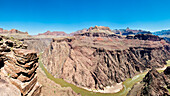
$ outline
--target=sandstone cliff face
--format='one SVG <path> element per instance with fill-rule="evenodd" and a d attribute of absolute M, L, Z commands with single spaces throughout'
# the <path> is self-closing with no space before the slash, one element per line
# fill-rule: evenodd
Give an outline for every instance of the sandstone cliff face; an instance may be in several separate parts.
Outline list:
<path fill-rule="evenodd" d="M 162 73 L 160 73 L 155 69 L 150 70 L 144 78 L 143 81 L 142 81 L 139 83 L 134 85 L 132 89 L 128 94 L 128 96 L 170 96 L 170 94 L 168 90 L 169 88 L 170 90 L 169 84 L 170 86 L 170 67 L 166 67 L 168 68 Z"/>
<path fill-rule="evenodd" d="M 114 35 L 116 36 L 114 33 L 114 31 L 113 33 L 109 27 L 101 26 L 94 26 L 96 27 L 91 27 L 87 29 L 78 30 L 78 31 L 70 33 L 69 36 L 82 36 L 97 37 L 106 37 Z"/>
<path fill-rule="evenodd" d="M 109 38 L 104 38 L 96 37 L 98 38 L 82 37 L 78 37 L 74 38 L 54 39 L 50 45 L 44 52 L 42 56 L 42 60 L 45 66 L 50 73 L 54 76 L 58 78 L 62 78 L 66 81 L 81 87 L 94 88 L 99 89 L 103 89 L 104 87 L 113 85 L 115 83 L 123 82 L 126 78 L 133 77 L 136 73 L 144 71 L 145 69 L 155 67 L 155 68 L 162 67 L 166 64 L 166 60 L 170 59 L 170 55 L 169 50 L 170 46 L 166 42 L 163 44 L 159 41 L 150 41 L 125 39 Z"/>
<path fill-rule="evenodd" d="M 20 90 L 6 80 L 5 79 L 1 79 L 3 78 L 1 74 L 0 85 L 0 92 L 1 96 L 20 96 L 21 94 Z"/>
<path fill-rule="evenodd" d="M 1 36 L 3 37 L 0 37 L 1 42 L 0 43 L 0 60 L 1 64 L 0 69 L 0 75 L 5 78 L 7 82 L 14 85 L 18 89 L 20 93 L 18 96 L 36 96 L 40 95 L 41 87 L 37 81 L 37 79 L 36 70 L 39 64 L 38 63 L 38 57 L 36 52 L 30 50 L 26 50 L 27 46 L 26 46 L 20 42 L 15 40 L 15 39 L 5 37 Z M 13 95 L 11 92 L 11 96 Z M 6 96 L 5 94 L 4 96 Z"/>

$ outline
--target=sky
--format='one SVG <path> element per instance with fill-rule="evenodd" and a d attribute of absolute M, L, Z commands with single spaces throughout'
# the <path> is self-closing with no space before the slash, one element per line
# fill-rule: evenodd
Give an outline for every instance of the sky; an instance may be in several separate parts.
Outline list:
<path fill-rule="evenodd" d="M 140 29 L 154 31 L 162 30 L 166 29 L 170 29 L 170 0 L 0 0 L 0 28 L 9 29 L 7 30 L 13 29 L 17 29 L 25 32 L 26 30 L 29 34 L 34 35 L 45 32 L 48 30 L 53 31 L 63 31 L 67 33 L 73 32 L 84 28 L 88 28 L 95 25 L 100 26 L 107 26 L 113 29 L 124 29 L 128 27 L 132 29 Z"/>

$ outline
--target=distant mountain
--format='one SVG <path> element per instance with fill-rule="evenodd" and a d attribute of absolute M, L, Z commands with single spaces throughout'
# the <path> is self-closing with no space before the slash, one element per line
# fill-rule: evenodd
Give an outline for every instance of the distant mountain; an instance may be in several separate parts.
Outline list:
<path fill-rule="evenodd" d="M 6 30 L 5 30 L 2 28 L 0 28 L 0 34 L 27 34 L 28 36 L 28 32 L 23 32 L 16 29 Z"/>
<path fill-rule="evenodd" d="M 153 34 L 164 38 L 166 41 L 170 42 L 170 28 L 169 30 L 165 30 L 154 32 L 153 33 Z"/>
<path fill-rule="evenodd" d="M 76 31 L 77 32 L 73 32 L 68 35 L 73 36 L 76 34 L 80 34 L 88 31 L 88 29 L 84 28 L 84 29 Z"/>
<path fill-rule="evenodd" d="M 54 36 L 52 37 L 57 36 L 75 36 L 73 35 L 77 34 L 92 33 L 90 34 L 95 33 L 105 33 L 109 34 L 107 33 L 112 34 L 125 35 L 125 36 L 129 35 L 144 34 L 153 34 L 149 31 L 137 30 L 133 30 L 128 27 L 125 29 L 118 29 L 112 30 L 108 27 L 102 26 L 93 26 L 95 27 L 91 27 L 87 29 L 88 28 L 85 28 L 81 30 L 76 31 L 69 34 L 66 33 L 62 31 L 52 31 L 54 32 L 48 31 L 44 33 L 39 33 L 38 36 L 48 36 L 46 35 L 50 36 Z"/>
<path fill-rule="evenodd" d="M 169 30 L 165 30 L 154 32 L 152 33 L 155 35 L 170 35 L 170 28 Z"/>
<path fill-rule="evenodd" d="M 111 31 L 115 33 L 115 34 L 126 35 L 130 35 L 143 34 L 153 34 L 149 31 L 137 30 L 133 30 L 128 27 L 125 29 L 116 29 Z"/>
<path fill-rule="evenodd" d="M 67 36 L 68 34 L 62 31 L 56 31 L 50 32 L 52 31 L 48 31 L 44 33 L 40 33 L 37 35 L 48 35 L 61 36 Z"/>

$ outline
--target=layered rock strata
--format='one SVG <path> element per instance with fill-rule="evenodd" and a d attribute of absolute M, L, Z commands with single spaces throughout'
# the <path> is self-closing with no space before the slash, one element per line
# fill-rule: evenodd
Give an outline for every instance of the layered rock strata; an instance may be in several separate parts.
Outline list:
<path fill-rule="evenodd" d="M 2 41 L 1 39 L 2 43 L 0 48 L 1 54 L 0 52 L 1 64 L 1 74 L 5 75 L 7 80 L 14 85 L 19 89 L 21 93 L 20 95 L 25 96 L 36 96 L 40 95 L 41 87 L 41 86 L 37 81 L 36 68 L 37 70 L 38 64 L 38 57 L 36 52 L 30 50 L 26 50 L 26 47 L 24 47 L 25 45 L 20 42 L 21 43 L 17 43 L 14 41 L 12 41 L 8 38 L 1 37 Z"/>
<path fill-rule="evenodd" d="M 164 67 L 167 61 L 170 57 L 169 49 L 170 47 L 168 43 L 159 41 L 147 41 L 135 39 L 124 39 L 110 38 L 92 37 L 94 38 L 84 36 L 82 37 L 77 37 L 57 39 L 53 39 L 53 41 L 50 45 L 44 52 L 42 56 L 42 60 L 44 64 L 48 71 L 54 76 L 58 78 L 62 78 L 67 81 L 80 87 L 103 89 L 104 87 L 113 85 L 114 83 L 118 83 L 123 82 L 126 78 L 130 78 L 134 76 L 134 75 L 147 69 L 155 67 L 155 68 Z"/>
<path fill-rule="evenodd" d="M 150 70 L 141 82 L 134 85 L 130 92 L 129 91 L 128 96 L 170 96 L 170 94 L 168 90 L 170 89 L 170 67 L 167 67 L 165 71 L 161 73 L 160 73 L 155 69 Z"/>

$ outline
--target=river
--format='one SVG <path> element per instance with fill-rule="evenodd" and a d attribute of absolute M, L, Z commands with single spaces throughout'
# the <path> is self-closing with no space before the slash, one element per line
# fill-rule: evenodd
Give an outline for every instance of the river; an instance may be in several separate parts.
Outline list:
<path fill-rule="evenodd" d="M 41 57 L 39 60 L 39 61 L 41 69 L 43 70 L 47 77 L 56 83 L 62 86 L 63 87 L 70 87 L 72 88 L 74 92 L 79 93 L 83 96 L 126 96 L 129 91 L 130 91 L 134 84 L 136 84 L 138 82 L 142 81 L 143 77 L 144 78 L 148 71 L 146 71 L 137 75 L 132 78 L 125 79 L 127 80 L 122 83 L 123 85 L 123 89 L 116 93 L 105 93 L 95 92 L 89 91 L 85 89 L 78 87 L 75 85 L 68 83 L 62 79 L 58 78 L 54 78 L 46 69 L 43 65 L 41 61 Z M 170 60 L 167 61 L 167 66 L 170 66 Z M 165 69 L 160 69 L 157 71 L 161 72 Z"/>

